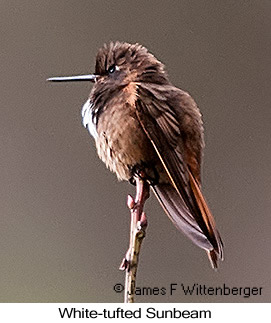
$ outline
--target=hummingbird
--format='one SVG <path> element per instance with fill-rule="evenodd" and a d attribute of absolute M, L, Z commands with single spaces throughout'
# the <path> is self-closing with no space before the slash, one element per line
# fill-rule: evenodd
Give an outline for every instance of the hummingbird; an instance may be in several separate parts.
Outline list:
<path fill-rule="evenodd" d="M 206 251 L 213 269 L 218 268 L 218 260 L 223 260 L 223 243 L 211 212 L 202 193 L 201 186 L 201 171 L 202 153 L 204 146 L 204 131 L 201 113 L 193 98 L 186 92 L 174 86 L 170 81 L 164 65 L 142 45 L 116 41 L 105 44 L 98 52 L 96 57 L 95 74 L 61 77 L 52 77 L 47 80 L 56 82 L 73 81 L 89 81 L 94 83 L 88 99 L 82 108 L 82 120 L 83 124 L 95 141 L 98 155 L 108 168 L 117 175 L 118 179 L 133 182 L 134 177 L 143 171 L 152 190 L 168 216 L 175 226 L 198 246 Z"/>

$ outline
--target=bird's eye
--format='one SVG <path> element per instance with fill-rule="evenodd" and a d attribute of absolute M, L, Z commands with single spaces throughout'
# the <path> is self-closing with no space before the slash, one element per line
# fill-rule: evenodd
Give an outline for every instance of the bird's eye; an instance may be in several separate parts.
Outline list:
<path fill-rule="evenodd" d="M 115 63 L 114 65 L 112 65 L 108 68 L 108 72 L 111 74 L 115 72 L 116 68 L 116 67 Z"/>

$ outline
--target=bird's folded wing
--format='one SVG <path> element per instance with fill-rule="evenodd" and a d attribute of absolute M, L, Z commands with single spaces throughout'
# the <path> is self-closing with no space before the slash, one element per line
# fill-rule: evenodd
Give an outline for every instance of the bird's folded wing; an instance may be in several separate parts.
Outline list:
<path fill-rule="evenodd" d="M 157 153 L 172 184 L 173 190 L 168 187 L 164 187 L 159 185 L 154 189 L 158 198 L 171 219 L 178 228 L 191 238 L 192 241 L 202 248 L 211 251 L 214 249 L 221 259 L 222 257 L 222 243 L 218 231 L 216 230 L 214 220 L 203 197 L 198 184 L 185 163 L 182 156 L 182 146 L 180 124 L 176 111 L 177 107 L 173 107 L 168 104 L 167 95 L 163 87 L 149 87 L 142 85 L 138 85 L 138 97 L 136 103 L 136 111 L 137 117 L 141 125 Z"/>

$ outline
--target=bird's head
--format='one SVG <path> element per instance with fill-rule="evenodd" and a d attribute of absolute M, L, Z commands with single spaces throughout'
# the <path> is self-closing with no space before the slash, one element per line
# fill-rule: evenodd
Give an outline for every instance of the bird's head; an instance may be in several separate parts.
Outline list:
<path fill-rule="evenodd" d="M 164 68 L 164 65 L 159 61 L 144 47 L 138 44 L 131 44 L 117 41 L 106 44 L 101 48 L 99 50 L 96 57 L 95 73 L 93 74 L 65 77 L 54 77 L 47 80 L 52 81 L 89 81 L 96 82 L 97 84 L 103 84 L 115 86 L 127 85 L 130 82 L 142 82 L 160 84 L 165 84 L 169 83 L 167 75 Z"/>
<path fill-rule="evenodd" d="M 116 83 L 143 82 L 163 84 L 168 82 L 167 74 L 164 69 L 164 65 L 159 61 L 144 47 L 138 44 L 133 44 L 118 42 L 112 42 L 108 45 L 104 45 L 98 52 L 96 59 L 95 74 L 104 82 Z"/>

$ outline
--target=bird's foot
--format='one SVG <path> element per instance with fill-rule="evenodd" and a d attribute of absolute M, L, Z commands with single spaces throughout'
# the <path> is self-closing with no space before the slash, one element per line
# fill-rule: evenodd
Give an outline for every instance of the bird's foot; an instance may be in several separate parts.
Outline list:
<path fill-rule="evenodd" d="M 129 181 L 132 185 L 136 186 L 136 178 L 138 178 L 146 182 L 151 186 L 153 186 L 159 183 L 159 174 L 156 169 L 155 166 L 143 163 L 140 165 L 138 164 L 132 167 L 131 172 L 132 176 L 130 177 Z"/>

